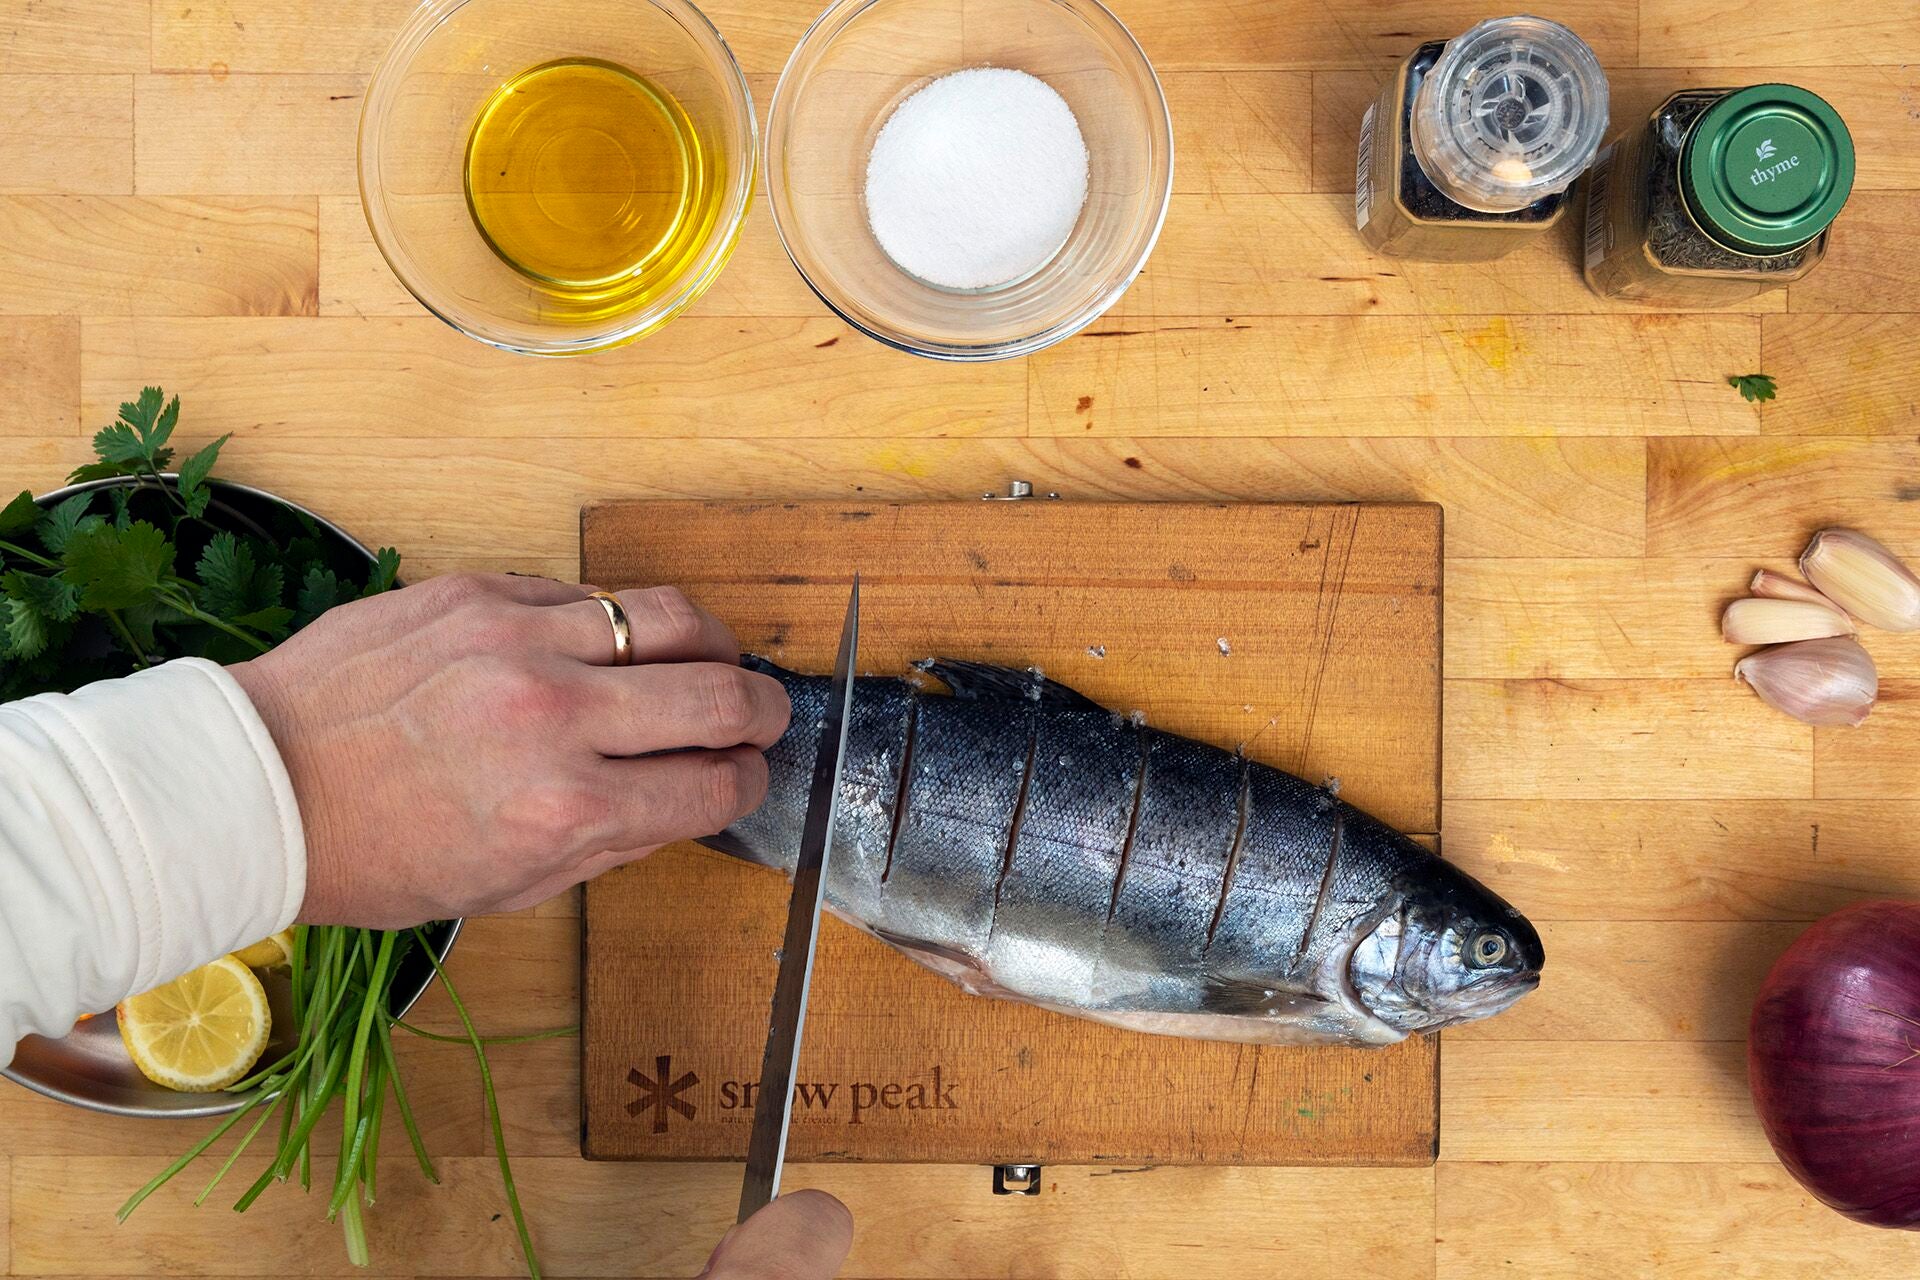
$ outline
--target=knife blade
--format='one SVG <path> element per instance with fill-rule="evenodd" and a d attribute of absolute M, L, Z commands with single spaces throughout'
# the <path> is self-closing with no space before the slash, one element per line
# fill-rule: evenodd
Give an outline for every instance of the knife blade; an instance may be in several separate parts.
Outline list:
<path fill-rule="evenodd" d="M 743 1222 L 778 1195 L 792 1110 L 794 1079 L 810 983 L 826 871 L 839 800 L 839 784 L 845 760 L 845 739 L 853 692 L 853 670 L 858 646 L 859 576 L 855 574 L 819 740 L 772 1005 L 737 1220 Z"/>

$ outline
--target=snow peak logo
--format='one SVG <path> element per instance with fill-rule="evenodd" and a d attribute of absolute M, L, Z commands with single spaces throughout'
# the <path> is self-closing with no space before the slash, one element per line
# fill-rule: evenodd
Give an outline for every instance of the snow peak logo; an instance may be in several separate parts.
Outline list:
<path fill-rule="evenodd" d="M 943 1068 L 937 1065 L 921 1076 L 890 1081 L 825 1082 L 802 1081 L 795 1083 L 794 1112 L 799 1113 L 844 1115 L 850 1125 L 860 1125 L 876 1112 L 912 1112 L 958 1110 L 957 1084 L 943 1075 Z M 758 1089 L 758 1081 L 725 1080 L 718 1085 L 720 1111 L 753 1110 Z"/>
<path fill-rule="evenodd" d="M 689 1120 L 694 1119 L 697 1109 L 694 1104 L 681 1098 L 681 1094 L 698 1085 L 700 1077 L 690 1070 L 676 1078 L 672 1075 L 670 1055 L 661 1055 L 655 1059 L 655 1075 L 649 1076 L 636 1067 L 630 1070 L 627 1080 L 639 1090 L 639 1096 L 625 1105 L 630 1117 L 637 1118 L 649 1110 L 653 1111 L 652 1132 L 658 1134 L 667 1132 L 669 1109 Z"/>
<path fill-rule="evenodd" d="M 1788 171 L 1798 167 L 1800 160 L 1799 155 L 1792 155 L 1769 166 L 1755 168 L 1750 175 L 1750 184 L 1757 187 L 1773 180 Z M 1755 147 L 1756 157 L 1763 163 L 1773 158 L 1778 152 L 1773 139 L 1767 138 Z"/>

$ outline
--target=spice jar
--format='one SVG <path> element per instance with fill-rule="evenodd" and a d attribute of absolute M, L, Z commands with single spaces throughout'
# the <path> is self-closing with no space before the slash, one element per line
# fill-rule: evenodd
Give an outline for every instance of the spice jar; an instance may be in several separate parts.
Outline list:
<path fill-rule="evenodd" d="M 1362 119 L 1356 180 L 1356 223 L 1371 249 L 1392 256 L 1448 261 L 1481 261 L 1499 258 L 1557 224 L 1567 208 L 1567 190 L 1594 157 L 1608 124 L 1608 86 L 1597 59 L 1585 42 L 1563 25 L 1536 17 L 1520 16 L 1484 21 L 1451 41 L 1423 43 L 1400 65 Z"/>
<path fill-rule="evenodd" d="M 1768 84 L 1739 89 L 1705 89 L 1677 92 L 1658 107 L 1645 126 L 1631 130 L 1605 151 L 1588 178 L 1584 270 L 1590 286 L 1603 296 L 1669 305 L 1708 306 L 1739 302 L 1807 275 L 1826 253 L 1829 228 L 1850 194 L 1856 163 L 1849 131 L 1835 110 L 1818 95 L 1793 85 Z"/>

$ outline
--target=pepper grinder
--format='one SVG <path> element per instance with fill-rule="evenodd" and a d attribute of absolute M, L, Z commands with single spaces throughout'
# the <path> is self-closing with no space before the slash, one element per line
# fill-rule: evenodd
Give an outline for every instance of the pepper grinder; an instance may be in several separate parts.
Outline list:
<path fill-rule="evenodd" d="M 1561 24 L 1529 15 L 1486 20 L 1453 40 L 1423 43 L 1400 65 L 1362 119 L 1356 180 L 1356 223 L 1371 249 L 1389 256 L 1445 261 L 1484 261 L 1499 258 L 1556 225 L 1568 209 L 1568 189 L 1592 161 L 1608 125 L 1608 83 L 1595 55 L 1579 36 Z"/>

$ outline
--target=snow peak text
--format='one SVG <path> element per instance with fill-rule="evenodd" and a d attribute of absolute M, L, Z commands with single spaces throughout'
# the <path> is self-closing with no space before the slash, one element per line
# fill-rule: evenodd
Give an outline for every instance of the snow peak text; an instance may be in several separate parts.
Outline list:
<path fill-rule="evenodd" d="M 957 1110 L 956 1083 L 944 1077 L 942 1067 L 934 1066 L 929 1073 L 918 1079 L 887 1082 L 795 1082 L 794 1112 L 826 1113 L 838 1111 L 849 1116 L 849 1124 L 858 1125 L 873 1112 Z M 719 1108 L 726 1111 L 754 1108 L 759 1082 L 727 1080 L 719 1084 Z"/>

